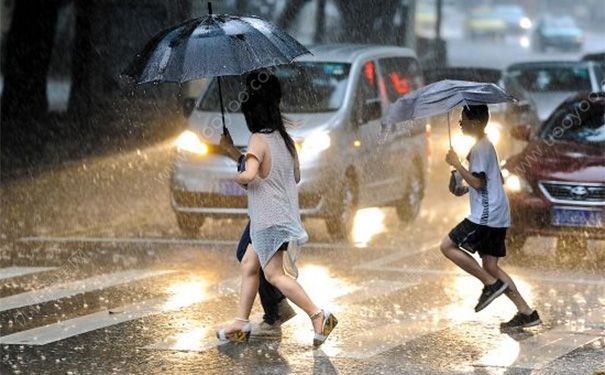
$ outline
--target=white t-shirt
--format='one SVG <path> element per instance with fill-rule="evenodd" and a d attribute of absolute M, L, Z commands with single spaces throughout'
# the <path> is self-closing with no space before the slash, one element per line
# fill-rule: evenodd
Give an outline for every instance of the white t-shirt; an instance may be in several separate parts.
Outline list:
<path fill-rule="evenodd" d="M 469 187 L 470 209 L 470 215 L 466 218 L 476 224 L 484 225 L 496 228 L 504 228 L 510 226 L 510 220 L 509 205 L 507 197 L 503 187 L 503 183 L 497 155 L 493 145 L 485 135 L 472 147 L 469 156 L 469 171 L 474 174 L 484 173 L 486 180 L 486 184 L 485 188 L 479 190 Z"/>

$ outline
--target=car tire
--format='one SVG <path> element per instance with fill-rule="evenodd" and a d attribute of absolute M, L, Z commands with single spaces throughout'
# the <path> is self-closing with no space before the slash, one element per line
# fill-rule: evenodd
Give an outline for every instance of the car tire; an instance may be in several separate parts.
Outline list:
<path fill-rule="evenodd" d="M 189 237 L 193 237 L 198 235 L 200 227 L 202 226 L 205 220 L 203 216 L 192 214 L 176 214 L 177 222 L 181 233 Z"/>
<path fill-rule="evenodd" d="M 332 214 L 324 219 L 325 221 L 328 233 L 333 240 L 350 240 L 352 233 L 354 217 L 357 210 L 358 193 L 355 179 L 351 177 L 347 177 L 338 194 L 335 204 L 333 205 Z"/>
<path fill-rule="evenodd" d="M 424 181 L 422 167 L 418 165 L 415 169 L 414 175 L 408 184 L 403 198 L 395 205 L 397 216 L 401 222 L 411 222 L 417 217 L 420 211 L 422 200 L 424 196 Z"/>

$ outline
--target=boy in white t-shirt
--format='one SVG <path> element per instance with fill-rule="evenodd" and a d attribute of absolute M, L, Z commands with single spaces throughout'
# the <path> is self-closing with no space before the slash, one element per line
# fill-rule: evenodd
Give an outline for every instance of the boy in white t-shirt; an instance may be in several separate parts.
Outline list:
<path fill-rule="evenodd" d="M 467 157 L 469 168 L 465 168 L 454 151 L 450 148 L 445 161 L 455 169 L 469 186 L 458 190 L 455 194 L 459 196 L 469 191 L 470 201 L 470 215 L 456 226 L 442 241 L 441 250 L 444 255 L 465 271 L 479 279 L 485 286 L 474 311 L 478 312 L 486 307 L 496 298 L 502 294 L 506 294 L 518 309 L 518 313 L 508 322 L 501 324 L 501 328 L 506 329 L 534 326 L 541 323 L 538 312 L 530 308 L 518 291 L 513 281 L 507 273 L 498 266 L 498 259 L 506 255 L 505 237 L 507 229 L 510 225 L 510 218 L 508 200 L 503 188 L 503 181 L 495 148 L 484 133 L 489 117 L 489 111 L 486 105 L 464 107 L 459 125 L 464 134 L 475 137 L 477 141 Z M 471 256 L 461 249 L 474 253 L 478 252 L 482 259 L 482 266 Z"/>

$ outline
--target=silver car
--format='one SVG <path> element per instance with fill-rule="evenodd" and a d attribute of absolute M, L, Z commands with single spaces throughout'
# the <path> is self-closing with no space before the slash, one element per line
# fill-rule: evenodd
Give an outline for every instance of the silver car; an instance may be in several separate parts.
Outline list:
<path fill-rule="evenodd" d="M 422 72 L 413 50 L 397 47 L 335 44 L 317 46 L 310 49 L 313 54 L 298 59 L 296 63 L 278 67 L 274 71 L 281 81 L 283 96 L 281 104 L 282 111 L 291 127 L 289 131 L 297 144 L 301 166 L 302 180 L 299 185 L 299 198 L 302 217 L 323 217 L 333 238 L 346 238 L 350 235 L 354 214 L 359 207 L 394 206 L 401 220 L 410 221 L 417 215 L 423 197 L 427 159 L 425 122 L 419 121 L 405 126 L 384 124 L 382 120 L 390 104 L 400 96 L 422 85 Z M 171 200 L 181 231 L 194 235 L 207 217 L 246 217 L 247 198 L 244 190 L 232 181 L 236 171 L 236 163 L 223 154 L 217 145 L 222 132 L 217 80 L 210 82 L 188 119 L 188 128 L 177 140 L 171 178 Z M 239 105 L 246 97 L 242 77 L 223 77 L 222 87 L 227 124 L 236 146 L 244 151 L 250 135 Z"/>

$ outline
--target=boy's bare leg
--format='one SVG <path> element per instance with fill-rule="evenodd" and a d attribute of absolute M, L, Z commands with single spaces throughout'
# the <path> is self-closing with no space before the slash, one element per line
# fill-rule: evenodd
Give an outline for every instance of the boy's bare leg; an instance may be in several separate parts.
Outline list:
<path fill-rule="evenodd" d="M 449 259 L 462 269 L 478 279 L 485 285 L 489 285 L 493 284 L 497 281 L 496 277 L 489 273 L 471 256 L 464 251 L 458 248 L 458 246 L 446 235 L 442 241 L 440 248 L 442 253 Z M 507 280 L 501 279 L 503 281 Z"/>
<path fill-rule="evenodd" d="M 484 256 L 482 259 L 483 267 L 489 274 L 507 283 L 509 288 L 505 291 L 505 295 L 514 303 L 520 313 L 527 315 L 531 314 L 533 311 L 521 295 L 512 279 L 503 269 L 498 266 L 499 257 L 489 256 Z"/>

